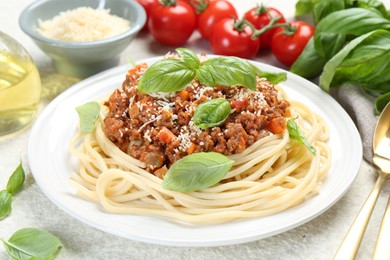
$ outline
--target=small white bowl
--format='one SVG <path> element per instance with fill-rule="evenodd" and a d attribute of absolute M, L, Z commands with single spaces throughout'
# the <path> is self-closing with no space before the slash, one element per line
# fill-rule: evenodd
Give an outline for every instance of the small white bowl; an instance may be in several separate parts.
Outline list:
<path fill-rule="evenodd" d="M 129 45 L 143 27 L 146 21 L 146 14 L 142 6 L 134 0 L 39 0 L 34 2 L 24 9 L 19 18 L 19 25 L 24 32 L 31 37 L 40 49 L 53 59 L 54 65 L 58 73 L 74 77 L 84 78 L 119 64 L 119 54 Z M 130 21 L 130 28 L 125 32 L 119 35 L 109 38 L 101 40 L 88 42 L 68 42 L 47 38 L 39 34 L 36 30 L 39 20 L 44 20 L 51 19 L 56 16 L 61 12 L 78 8 L 79 7 L 85 7 L 110 9 L 110 14 L 116 15 Z"/>

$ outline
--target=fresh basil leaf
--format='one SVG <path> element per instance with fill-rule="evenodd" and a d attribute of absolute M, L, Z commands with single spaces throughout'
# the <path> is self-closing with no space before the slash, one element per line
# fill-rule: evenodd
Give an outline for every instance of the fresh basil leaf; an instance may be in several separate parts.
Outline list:
<path fill-rule="evenodd" d="M 325 0 L 321 1 L 320 1 L 316 4 L 315 5 L 313 9 L 313 14 L 314 22 L 317 23 L 325 17 L 331 13 L 335 12 L 336 11 L 345 9 L 345 5 L 344 1 L 340 0 Z"/>
<path fill-rule="evenodd" d="M 59 253 L 62 247 L 60 240 L 56 237 L 48 232 L 37 228 L 24 228 L 17 231 L 10 237 L 8 241 L 3 241 L 6 249 L 9 255 L 15 259 L 32 259 L 36 260 L 41 259 L 54 259 Z"/>
<path fill-rule="evenodd" d="M 198 57 L 192 50 L 185 48 L 179 48 L 175 50 L 177 51 L 177 52 L 181 57 L 184 61 L 187 66 L 194 70 L 198 69 L 200 66 L 200 61 Z"/>
<path fill-rule="evenodd" d="M 181 192 L 190 192 L 205 189 L 214 185 L 224 178 L 231 168 L 234 162 L 222 154 L 213 152 L 202 152 L 200 153 L 195 153 L 184 157 L 173 164 L 168 171 L 164 178 L 162 185 L 165 189 Z"/>
<path fill-rule="evenodd" d="M 385 107 L 390 101 L 390 92 L 386 92 L 388 93 L 383 94 L 378 97 L 377 98 L 375 102 L 375 114 L 379 115 Z"/>
<path fill-rule="evenodd" d="M 13 195 L 18 191 L 19 191 L 23 184 L 25 179 L 25 174 L 21 161 L 20 163 L 13 173 L 10 177 L 7 184 L 6 189 L 7 191 Z"/>
<path fill-rule="evenodd" d="M 385 93 L 390 91 L 390 32 L 383 30 L 376 30 L 361 36 L 353 40 L 349 43 L 325 65 L 324 70 L 320 78 L 320 87 L 328 92 L 331 86 L 338 86 L 345 82 L 356 83 L 370 92 Z"/>
<path fill-rule="evenodd" d="M 204 102 L 198 105 L 194 113 L 193 119 L 195 126 L 200 128 L 205 129 L 212 127 L 217 126 L 223 123 L 230 114 L 231 110 L 230 102 L 223 98 L 219 98 L 215 99 L 212 99 Z"/>
<path fill-rule="evenodd" d="M 83 133 L 89 133 L 93 131 L 95 127 L 95 124 L 100 112 L 100 107 L 98 103 L 93 101 L 84 104 L 75 108 L 79 116 L 80 127 L 80 131 Z"/>
<path fill-rule="evenodd" d="M 355 8 L 348 9 L 337 11 L 330 14 L 320 21 L 317 26 L 314 35 L 314 45 L 317 52 L 320 56 L 330 59 L 332 57 L 343 47 L 347 39 L 356 37 L 377 29 L 390 29 L 390 20 L 386 19 L 377 12 L 370 9 Z"/>
<path fill-rule="evenodd" d="M 290 138 L 306 146 L 309 151 L 314 155 L 316 154 L 316 150 L 307 140 L 301 131 L 299 127 L 295 121 L 291 119 L 290 118 L 287 122 L 287 127 L 289 134 Z"/>
<path fill-rule="evenodd" d="M 1 220 L 8 216 L 10 213 L 12 209 L 11 205 L 12 199 L 12 194 L 10 193 L 6 190 L 2 190 L 1 192 L 0 190 L 0 220 Z"/>
<path fill-rule="evenodd" d="M 382 16 L 388 19 L 390 18 L 390 14 L 389 13 L 386 9 L 385 5 L 380 1 L 376 0 L 357 0 L 359 1 L 354 1 L 356 7 L 368 9 L 375 9 L 379 12 L 380 12 Z"/>
<path fill-rule="evenodd" d="M 296 74 L 306 78 L 313 78 L 321 74 L 323 68 L 327 61 L 327 59 L 319 55 L 316 51 L 314 47 L 314 42 L 313 38 L 311 38 L 298 58 L 292 65 L 290 68 L 290 71 Z"/>
<path fill-rule="evenodd" d="M 305 14 L 311 13 L 313 11 L 314 7 L 319 1 L 320 0 L 300 0 L 296 3 L 295 8 L 295 16 L 299 16 Z"/>
<path fill-rule="evenodd" d="M 267 79 L 270 82 L 276 85 L 277 84 L 278 84 L 287 80 L 287 74 L 284 72 L 277 73 L 264 71 L 259 71 L 258 73 L 258 77 L 262 78 L 263 77 Z"/>
<path fill-rule="evenodd" d="M 285 72 L 281 72 L 277 73 L 278 72 L 272 72 L 264 71 L 252 64 L 253 68 L 256 72 L 257 76 L 260 78 L 265 78 L 270 82 L 276 85 L 277 84 L 281 82 L 283 82 L 287 80 L 287 75 Z"/>
<path fill-rule="evenodd" d="M 244 86 L 250 89 L 255 90 L 257 85 L 256 78 L 256 73 L 254 70 L 252 65 L 246 60 L 235 57 L 218 57 L 216 58 L 211 58 L 204 62 L 201 66 L 196 72 L 196 76 L 201 83 L 208 86 L 214 86 L 218 85 L 225 86 Z"/>
<path fill-rule="evenodd" d="M 333 81 L 337 84 L 347 82 L 358 83 L 361 87 L 370 92 L 381 93 L 379 94 L 390 92 L 390 32 L 388 31 L 378 30 L 368 37 L 361 43 L 354 48 L 342 62 L 338 67 Z"/>
<path fill-rule="evenodd" d="M 169 92 L 175 92 L 185 88 L 189 84 L 191 83 L 195 76 L 195 70 L 188 65 L 184 60 L 180 59 L 163 59 L 151 65 L 141 77 L 138 86 L 138 91 L 142 93 Z"/>

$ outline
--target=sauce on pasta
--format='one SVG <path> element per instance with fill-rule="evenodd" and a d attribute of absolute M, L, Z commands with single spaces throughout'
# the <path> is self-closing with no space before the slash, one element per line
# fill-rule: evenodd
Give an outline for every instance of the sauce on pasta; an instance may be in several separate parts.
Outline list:
<path fill-rule="evenodd" d="M 283 132 L 286 128 L 286 116 L 289 116 L 289 102 L 279 97 L 274 85 L 265 79 L 258 78 L 257 90 L 251 90 L 244 87 L 227 87 L 221 86 L 211 87 L 205 86 L 195 79 L 189 86 L 179 92 L 169 93 L 141 94 L 137 90 L 138 81 L 147 68 L 147 64 L 141 64 L 129 70 L 121 89 L 117 89 L 104 104 L 110 109 L 104 120 L 104 131 L 107 137 L 124 152 L 135 158 L 145 162 L 147 170 L 162 178 L 164 174 L 173 163 L 187 155 L 198 152 L 216 152 L 229 155 L 241 152 L 258 140 L 270 134 L 277 134 Z M 230 104 L 232 111 L 226 120 L 221 125 L 206 129 L 201 129 L 194 125 L 193 117 L 196 107 L 203 102 L 217 98 L 225 98 Z"/>

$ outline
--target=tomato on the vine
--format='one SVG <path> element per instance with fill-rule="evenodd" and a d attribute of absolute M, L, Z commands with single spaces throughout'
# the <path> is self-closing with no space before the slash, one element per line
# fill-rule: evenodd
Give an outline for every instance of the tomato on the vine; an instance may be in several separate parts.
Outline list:
<path fill-rule="evenodd" d="M 153 37 L 161 44 L 175 46 L 180 45 L 186 42 L 192 34 L 196 28 L 197 17 L 195 12 L 189 4 L 181 0 L 161 0 L 156 4 L 154 5 L 150 13 L 148 28 Z"/>
<path fill-rule="evenodd" d="M 136 0 L 144 9 L 146 13 L 146 22 L 143 28 L 143 29 L 147 29 L 148 19 L 149 21 L 150 12 L 154 4 L 157 3 L 158 0 Z"/>
<path fill-rule="evenodd" d="M 260 29 L 264 27 L 270 23 L 273 18 L 281 17 L 274 23 L 285 23 L 286 21 L 282 13 L 278 10 L 272 7 L 266 7 L 261 5 L 251 9 L 244 13 L 244 19 L 245 19 L 254 25 L 256 29 Z M 270 48 L 271 43 L 274 33 L 275 35 L 276 28 L 271 29 L 260 35 L 261 44 L 261 48 Z"/>
<path fill-rule="evenodd" d="M 212 50 L 216 54 L 222 55 L 233 56 L 250 59 L 256 56 L 260 47 L 260 39 L 258 38 L 252 39 L 253 32 L 251 27 L 245 24 L 244 20 L 236 21 L 232 18 L 225 18 L 217 23 L 213 28 L 211 35 L 210 42 Z"/>
<path fill-rule="evenodd" d="M 200 33 L 202 37 L 206 39 L 210 39 L 212 30 L 214 25 L 220 21 L 225 18 L 233 18 L 233 17 L 237 18 L 238 16 L 237 12 L 234 6 L 229 2 L 225 0 L 212 0 L 209 2 L 204 0 L 205 4 L 204 10 L 199 10 L 200 12 L 198 19 L 198 28 Z"/>
<path fill-rule="evenodd" d="M 283 64 L 287 66 L 291 66 L 299 56 L 301 54 L 307 43 L 314 34 L 315 28 L 309 24 L 301 21 L 294 21 L 285 26 L 283 26 L 277 29 L 271 43 L 271 49 L 274 56 Z"/>

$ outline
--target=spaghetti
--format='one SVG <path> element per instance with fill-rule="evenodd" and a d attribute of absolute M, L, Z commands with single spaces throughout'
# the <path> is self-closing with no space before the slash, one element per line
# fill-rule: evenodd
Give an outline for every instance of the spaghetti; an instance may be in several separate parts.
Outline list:
<path fill-rule="evenodd" d="M 234 162 L 232 168 L 220 182 L 213 186 L 202 190 L 184 193 L 164 189 L 161 184 L 163 176 L 153 175 L 153 169 L 147 166 L 145 162 L 129 155 L 125 149 L 108 138 L 105 129 L 105 119 L 108 113 L 105 109 L 101 116 L 95 131 L 86 135 L 80 133 L 75 136 L 71 144 L 70 152 L 80 160 L 79 169 L 72 176 L 73 183 L 77 189 L 79 195 L 101 204 L 104 209 L 113 213 L 155 216 L 184 223 L 199 224 L 209 224 L 222 223 L 238 219 L 260 217 L 275 214 L 294 206 L 319 192 L 321 181 L 325 178 L 330 167 L 330 150 L 326 143 L 329 137 L 329 130 L 321 117 L 299 102 L 290 101 L 289 116 L 295 120 L 306 137 L 307 141 L 315 147 L 316 151 L 315 155 L 311 154 L 305 146 L 291 139 L 287 130 L 277 134 L 262 135 L 249 146 L 240 152 L 227 155 Z M 154 125 L 152 121 L 143 127 L 145 132 Z M 279 91 L 278 96 L 286 96 L 283 92 Z M 102 104 L 102 108 L 107 108 Z"/>

